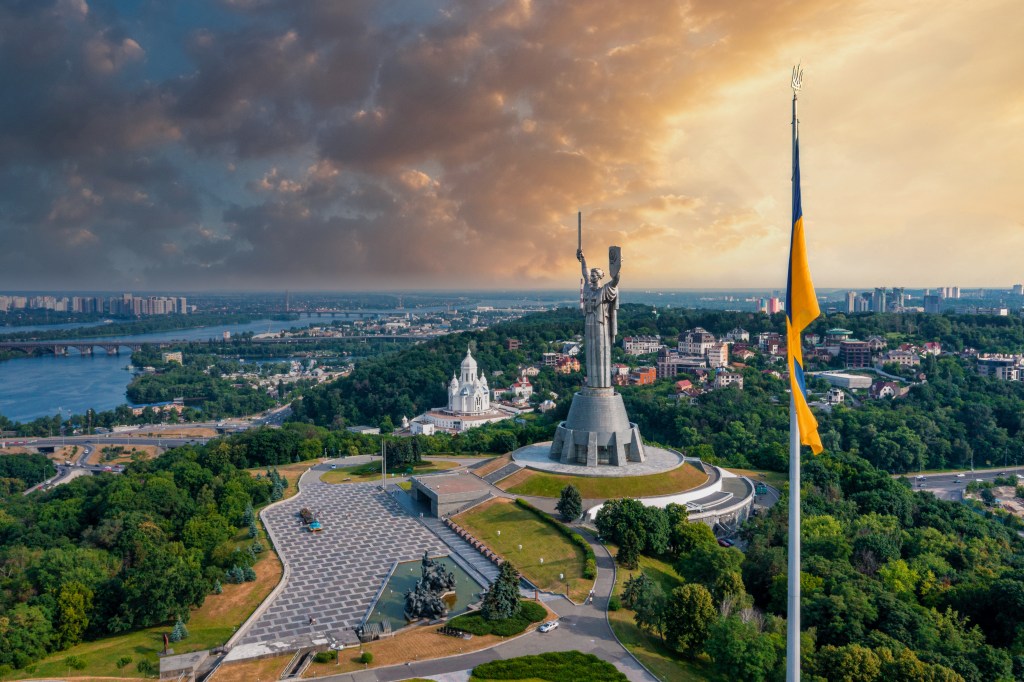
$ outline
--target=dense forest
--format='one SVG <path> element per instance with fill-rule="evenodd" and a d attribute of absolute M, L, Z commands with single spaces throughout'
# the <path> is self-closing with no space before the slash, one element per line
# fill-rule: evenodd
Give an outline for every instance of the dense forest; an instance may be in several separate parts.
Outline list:
<path fill-rule="evenodd" d="M 238 539 L 238 530 L 252 521 L 252 509 L 270 501 L 276 492 L 272 477 L 256 478 L 232 465 L 225 441 L 206 446 L 178 448 L 153 461 L 132 463 L 123 474 L 80 477 L 47 493 L 6 495 L 0 513 L 0 665 L 21 668 L 52 651 L 66 648 L 80 641 L 187 618 L 189 609 L 200 604 L 232 570 L 243 576 L 253 561 L 252 542 Z"/>
<path fill-rule="evenodd" d="M 1024 679 L 1024 543 L 1019 535 L 1020 522 L 1012 517 L 994 515 L 916 491 L 855 455 L 843 453 L 807 458 L 804 469 L 802 543 L 802 666 L 805 679 L 826 682 L 1007 682 Z M 766 513 L 747 522 L 741 531 L 746 551 L 719 546 L 708 526 L 688 523 L 684 507 L 652 508 L 627 499 L 607 503 L 596 518 L 600 533 L 618 546 L 616 560 L 626 568 L 635 568 L 642 553 L 672 565 L 680 580 L 662 571 L 645 571 L 626 581 L 620 603 L 634 612 L 636 625 L 654 634 L 684 657 L 706 656 L 725 677 L 743 682 L 782 681 L 785 668 L 788 512 L 786 495 Z"/>

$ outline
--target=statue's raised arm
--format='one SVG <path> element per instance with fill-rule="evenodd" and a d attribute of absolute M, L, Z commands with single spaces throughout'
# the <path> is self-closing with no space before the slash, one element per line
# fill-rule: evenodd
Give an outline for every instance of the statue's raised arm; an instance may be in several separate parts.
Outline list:
<path fill-rule="evenodd" d="M 589 277 L 589 275 L 584 254 L 583 253 L 582 249 L 578 249 L 576 255 L 581 264 L 582 279 L 587 280 Z"/>
<path fill-rule="evenodd" d="M 609 246 L 609 268 L 611 277 L 610 286 L 617 287 L 619 282 L 621 265 L 621 248 L 617 246 Z"/>

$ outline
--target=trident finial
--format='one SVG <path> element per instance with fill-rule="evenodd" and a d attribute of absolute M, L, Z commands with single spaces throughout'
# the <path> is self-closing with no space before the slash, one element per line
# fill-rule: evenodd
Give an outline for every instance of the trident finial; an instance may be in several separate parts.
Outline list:
<path fill-rule="evenodd" d="M 792 72 L 792 77 L 791 86 L 794 92 L 801 90 L 802 83 L 803 71 L 799 63 L 798 65 L 794 66 Z"/>

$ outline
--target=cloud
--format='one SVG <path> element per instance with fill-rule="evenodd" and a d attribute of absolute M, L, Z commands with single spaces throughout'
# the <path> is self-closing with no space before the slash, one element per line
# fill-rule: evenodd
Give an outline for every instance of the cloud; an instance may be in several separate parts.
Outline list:
<path fill-rule="evenodd" d="M 646 0 L 625 12 L 620 2 L 440 1 L 430 3 L 243 0 L 189 5 L 194 25 L 174 34 L 178 53 L 166 52 L 172 33 L 145 13 L 130 19 L 113 8 L 65 0 L 0 6 L 0 87 L 20 96 L 0 109 L 0 236 L 20 254 L 0 254 L 0 284 L 9 287 L 99 286 L 312 288 L 574 286 L 575 210 L 583 209 L 587 257 L 600 259 L 609 243 L 623 246 L 625 287 L 782 286 L 789 208 L 789 66 L 796 57 L 806 60 L 806 88 L 801 97 L 805 216 L 816 282 L 821 286 L 927 284 L 937 276 L 966 284 L 1005 284 L 1015 275 L 1012 260 L 989 261 L 989 247 L 1018 245 L 1024 202 L 1015 185 L 1024 165 L 1023 97 L 1008 87 L 1024 67 L 1018 42 L 1024 15 L 1011 0 L 986 0 L 939 10 L 922 0 L 893 5 L 877 0 L 782 3 Z"/>

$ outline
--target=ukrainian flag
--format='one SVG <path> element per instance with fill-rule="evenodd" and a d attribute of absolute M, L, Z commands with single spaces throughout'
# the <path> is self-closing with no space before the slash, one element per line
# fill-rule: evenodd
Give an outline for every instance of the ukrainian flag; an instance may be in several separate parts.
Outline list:
<path fill-rule="evenodd" d="M 817 421 L 808 406 L 802 358 L 801 336 L 804 329 L 821 314 L 816 297 L 807 260 L 802 215 L 800 183 L 798 141 L 794 140 L 793 187 L 793 218 L 786 304 L 788 360 L 791 392 L 802 444 L 810 446 L 815 454 L 820 453 L 823 449 L 817 429 Z"/>

